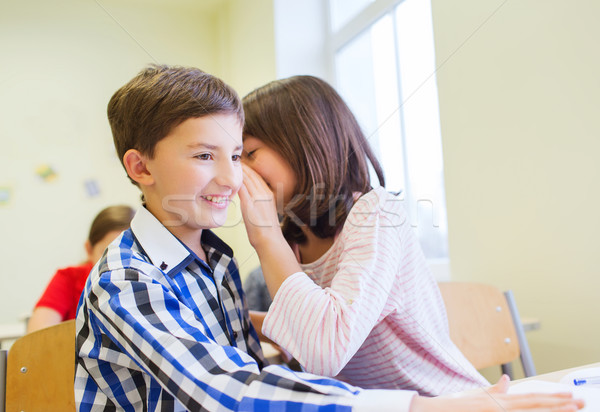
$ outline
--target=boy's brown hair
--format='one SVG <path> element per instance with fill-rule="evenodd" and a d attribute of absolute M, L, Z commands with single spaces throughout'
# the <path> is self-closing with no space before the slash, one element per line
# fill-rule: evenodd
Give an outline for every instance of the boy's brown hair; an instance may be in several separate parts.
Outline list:
<path fill-rule="evenodd" d="M 242 125 L 244 121 L 244 114 L 241 102 L 236 92 L 221 80 L 197 68 L 161 65 L 152 65 L 144 69 L 140 73 L 114 93 L 108 104 L 107 112 L 117 153 L 122 163 L 124 154 L 131 149 L 135 149 L 152 159 L 156 144 L 170 133 L 172 129 L 187 119 L 224 113 L 236 115 Z"/>
<path fill-rule="evenodd" d="M 318 236 L 322 238 L 334 236 L 342 227 L 354 202 L 354 193 L 365 193 L 371 190 L 369 167 L 370 162 L 381 185 L 385 185 L 383 171 L 372 151 L 355 117 L 338 93 L 327 82 L 312 76 L 296 76 L 275 81 L 253 91 L 243 99 L 245 115 L 244 136 L 252 136 L 262 141 L 289 162 L 297 177 L 296 195 L 286 207 L 282 223 L 283 232 L 287 239 L 300 244 L 306 239 L 298 225 L 306 225 Z"/>

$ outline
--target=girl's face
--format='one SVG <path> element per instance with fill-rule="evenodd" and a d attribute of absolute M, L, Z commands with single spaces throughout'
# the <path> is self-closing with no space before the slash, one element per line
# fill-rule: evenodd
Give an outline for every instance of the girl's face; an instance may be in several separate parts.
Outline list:
<path fill-rule="evenodd" d="M 276 197 L 277 205 L 279 210 L 293 198 L 297 184 L 297 179 L 296 174 L 292 169 L 290 165 L 279 153 L 267 146 L 260 140 L 251 136 L 244 138 L 244 148 L 242 161 L 262 177 Z"/>

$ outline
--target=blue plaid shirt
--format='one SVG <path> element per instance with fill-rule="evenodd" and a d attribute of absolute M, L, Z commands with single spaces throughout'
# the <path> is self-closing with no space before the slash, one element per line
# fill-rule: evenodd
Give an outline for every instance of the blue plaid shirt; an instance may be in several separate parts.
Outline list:
<path fill-rule="evenodd" d="M 231 249 L 210 231 L 204 229 L 201 240 L 208 262 L 202 261 L 176 238 L 148 211 L 142 206 L 134 218 L 129 229 L 110 245 L 91 273 L 80 302 L 77 317 L 75 396 L 78 409 L 83 411 L 116 410 L 138 411 L 173 410 L 261 410 L 322 410 L 335 411 L 350 410 L 353 404 L 372 405 L 373 396 L 365 396 L 367 392 L 332 379 L 294 372 L 282 366 L 266 366 L 255 330 L 251 326 L 238 272 Z"/>

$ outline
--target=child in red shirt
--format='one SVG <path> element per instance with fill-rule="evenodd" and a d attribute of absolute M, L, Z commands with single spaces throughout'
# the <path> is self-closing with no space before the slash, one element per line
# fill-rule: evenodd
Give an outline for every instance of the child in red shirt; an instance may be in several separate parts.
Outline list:
<path fill-rule="evenodd" d="M 52 278 L 43 294 L 37 303 L 28 324 L 27 333 L 57 324 L 63 321 L 75 318 L 78 302 L 88 276 L 94 264 L 102 255 L 105 249 L 122 231 L 127 229 L 134 214 L 134 210 L 128 206 L 112 206 L 104 209 L 97 215 L 92 223 L 88 237 L 85 243 L 85 248 L 88 259 L 84 264 L 59 269 Z"/>

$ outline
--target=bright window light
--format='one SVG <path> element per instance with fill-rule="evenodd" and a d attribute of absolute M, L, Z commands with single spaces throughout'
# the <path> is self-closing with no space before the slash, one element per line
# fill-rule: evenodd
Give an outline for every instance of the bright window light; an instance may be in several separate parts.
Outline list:
<path fill-rule="evenodd" d="M 386 189 L 400 193 L 426 255 L 430 259 L 447 259 L 447 232 L 442 153 L 435 67 L 435 60 L 430 1 L 420 0 L 405 0 L 344 41 L 338 41 L 343 44 L 334 51 L 336 86 L 358 119 L 372 147 L 382 164 L 386 177 Z M 332 13 L 341 1 L 331 0 Z M 335 14 L 332 14 L 332 26 L 335 27 Z"/>

